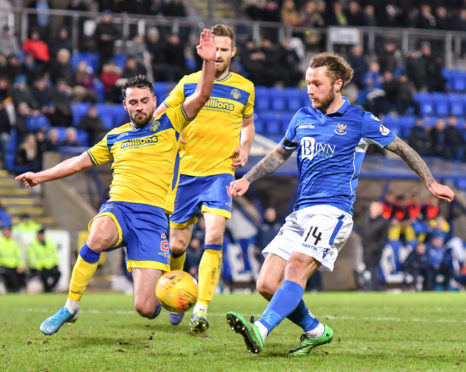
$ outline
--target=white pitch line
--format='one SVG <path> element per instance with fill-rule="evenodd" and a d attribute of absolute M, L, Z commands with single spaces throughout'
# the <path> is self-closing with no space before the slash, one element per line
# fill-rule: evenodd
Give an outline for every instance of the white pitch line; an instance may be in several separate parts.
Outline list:
<path fill-rule="evenodd" d="M 406 319 L 395 317 L 366 317 L 362 318 L 353 316 L 341 316 L 327 315 L 323 315 L 318 317 L 321 319 L 344 320 L 371 321 L 392 322 L 418 322 L 451 323 L 466 323 L 466 319 L 461 320 L 453 319 L 430 319 L 416 318 Z M 113 310 L 104 311 L 93 309 L 88 309 L 83 312 L 83 314 L 106 314 L 129 315 L 133 315 L 137 316 L 136 311 L 132 310 L 133 311 Z M 51 311 L 49 309 L 41 308 L 15 308 L 14 311 L 37 312 L 44 313 L 48 313 Z M 217 313 L 213 312 L 208 314 L 209 317 L 225 317 L 225 313 Z M 260 317 L 260 313 L 254 316 L 258 319 Z"/>

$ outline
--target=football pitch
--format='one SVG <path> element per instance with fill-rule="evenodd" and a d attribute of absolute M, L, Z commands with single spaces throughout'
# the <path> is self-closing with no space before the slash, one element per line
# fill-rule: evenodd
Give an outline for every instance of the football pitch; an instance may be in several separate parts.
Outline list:
<path fill-rule="evenodd" d="M 286 353 L 299 339 L 301 330 L 287 320 L 277 327 L 266 341 L 265 349 L 259 356 L 248 353 L 241 336 L 231 331 L 225 320 L 225 312 L 232 310 L 248 317 L 252 314 L 258 316 L 265 307 L 265 301 L 257 294 L 222 294 L 216 296 L 209 309 L 210 328 L 206 334 L 193 336 L 188 333 L 189 315 L 178 327 L 170 326 L 165 309 L 155 320 L 146 320 L 137 315 L 133 308 L 131 296 L 120 294 L 87 294 L 83 297 L 80 317 L 74 325 L 65 325 L 56 335 L 45 337 L 39 330 L 40 322 L 61 307 L 66 299 L 66 294 L 16 295 L 0 295 L 0 370 L 6 371 L 218 371 L 466 371 L 466 294 L 462 293 L 385 293 L 323 292 L 316 294 L 305 294 L 305 300 L 313 313 L 335 330 L 332 343 L 317 348 L 305 357 L 289 358 Z"/>

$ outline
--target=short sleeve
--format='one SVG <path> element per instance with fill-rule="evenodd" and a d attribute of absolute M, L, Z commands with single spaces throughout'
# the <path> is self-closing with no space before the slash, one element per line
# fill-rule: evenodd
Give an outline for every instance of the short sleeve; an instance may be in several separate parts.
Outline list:
<path fill-rule="evenodd" d="M 181 133 L 184 129 L 190 122 L 190 121 L 187 117 L 182 104 L 179 105 L 175 107 L 169 107 L 165 112 L 173 127 L 178 133 Z"/>
<path fill-rule="evenodd" d="M 296 134 L 296 126 L 297 118 L 299 111 L 295 114 L 291 120 L 284 137 L 280 142 L 281 146 L 286 149 L 289 150 L 293 150 L 297 148 L 298 146 L 298 142 Z"/>
<path fill-rule="evenodd" d="M 396 136 L 389 128 L 385 127 L 382 123 L 376 116 L 369 112 L 366 112 L 364 115 L 362 129 L 362 137 L 366 139 L 370 142 L 377 144 L 382 147 L 386 146 L 394 140 Z"/>
<path fill-rule="evenodd" d="M 104 138 L 88 150 L 88 153 L 92 161 L 95 165 L 100 165 L 112 160 L 113 160 L 113 156 L 109 149 L 108 144 L 107 146 L 107 141 L 108 133 Z"/>
<path fill-rule="evenodd" d="M 175 107 L 181 105 L 184 101 L 186 97 L 185 98 L 184 91 L 184 86 L 186 81 L 186 77 L 183 77 L 180 81 L 170 93 L 168 97 L 164 100 L 164 104 L 168 107 Z"/>
<path fill-rule="evenodd" d="M 249 98 L 243 110 L 243 117 L 246 118 L 250 117 L 253 115 L 254 111 L 255 91 L 255 89 L 253 85 L 250 93 Z"/>

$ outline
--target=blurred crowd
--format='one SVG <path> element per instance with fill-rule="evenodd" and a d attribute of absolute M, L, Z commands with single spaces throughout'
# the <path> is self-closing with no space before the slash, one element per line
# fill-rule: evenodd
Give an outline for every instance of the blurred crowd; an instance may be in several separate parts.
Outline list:
<path fill-rule="evenodd" d="M 358 227 L 358 231 L 361 238 L 363 252 L 362 261 L 356 272 L 357 282 L 362 290 L 380 290 L 392 286 L 399 286 L 416 290 L 448 290 L 461 288 L 466 282 L 465 243 L 452 233 L 450 225 L 440 213 L 438 200 L 431 196 L 421 202 L 417 194 L 412 194 L 408 199 L 402 194 L 397 195 L 389 191 L 382 202 L 372 202 Z"/>
<path fill-rule="evenodd" d="M 1 225 L 0 248 L 0 293 L 5 291 L 10 292 L 16 292 L 25 291 L 34 279 L 40 282 L 44 292 L 50 292 L 54 290 L 60 278 L 58 248 L 54 241 L 47 237 L 43 226 L 32 219 L 26 214 L 22 215 L 18 223 L 12 226 L 11 220 L 4 208 L 0 204 L 0 219 Z"/>

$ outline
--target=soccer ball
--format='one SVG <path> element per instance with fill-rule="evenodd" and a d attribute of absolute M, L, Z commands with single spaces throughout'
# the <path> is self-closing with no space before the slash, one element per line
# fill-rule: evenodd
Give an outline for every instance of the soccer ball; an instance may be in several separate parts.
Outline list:
<path fill-rule="evenodd" d="M 163 274 L 156 285 L 156 296 L 163 307 L 171 312 L 177 313 L 181 313 L 186 311 L 192 307 L 196 303 L 198 295 L 198 288 L 196 280 L 191 275 L 186 272 L 177 270 Z"/>

